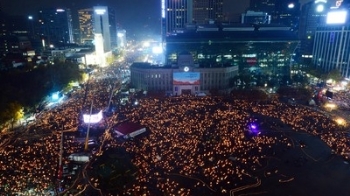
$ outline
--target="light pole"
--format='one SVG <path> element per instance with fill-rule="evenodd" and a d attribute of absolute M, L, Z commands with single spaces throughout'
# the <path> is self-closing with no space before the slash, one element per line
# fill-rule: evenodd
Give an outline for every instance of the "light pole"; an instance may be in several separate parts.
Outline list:
<path fill-rule="evenodd" d="M 33 19 L 34 21 L 33 16 L 29 15 L 28 18 L 29 22 L 30 20 L 31 26 L 31 34 L 33 38 L 35 34 L 34 31 Z"/>

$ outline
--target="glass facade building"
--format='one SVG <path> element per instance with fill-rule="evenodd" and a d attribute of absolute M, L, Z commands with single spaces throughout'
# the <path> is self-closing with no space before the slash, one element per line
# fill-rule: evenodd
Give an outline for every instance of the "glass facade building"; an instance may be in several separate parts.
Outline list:
<path fill-rule="evenodd" d="M 296 35 L 287 27 L 264 25 L 258 26 L 238 25 L 236 26 L 221 26 L 212 31 L 194 31 L 167 37 L 166 44 L 165 58 L 168 65 L 177 64 L 179 54 L 185 51 L 189 52 L 192 56 L 194 65 L 198 67 L 209 68 L 219 67 L 238 66 L 241 73 L 251 70 L 264 74 L 275 76 L 290 76 L 290 67 L 294 51 L 299 42 Z"/>
<path fill-rule="evenodd" d="M 48 42 L 46 45 L 50 44 L 57 45 L 62 45 L 70 43 L 74 43 L 72 23 L 72 17 L 70 9 L 57 9 L 51 8 L 53 9 L 46 9 L 40 10 L 38 15 L 39 29 L 39 35 L 46 37 Z"/>
<path fill-rule="evenodd" d="M 334 69 L 339 70 L 342 76 L 348 78 L 350 77 L 350 25 L 339 26 L 329 25 L 328 26 L 320 27 L 316 30 L 315 36 L 315 40 L 313 50 L 313 63 L 317 68 L 322 70 L 328 72 Z"/>

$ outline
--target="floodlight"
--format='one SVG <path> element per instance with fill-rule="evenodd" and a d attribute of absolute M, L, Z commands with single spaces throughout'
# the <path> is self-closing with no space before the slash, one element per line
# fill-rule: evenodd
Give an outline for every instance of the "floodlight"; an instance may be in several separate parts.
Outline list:
<path fill-rule="evenodd" d="M 152 48 L 152 52 L 155 54 L 161 54 L 163 50 L 162 51 L 162 47 L 158 46 L 156 46 Z"/>
<path fill-rule="evenodd" d="M 150 47 L 150 42 L 149 41 L 145 41 L 143 44 L 143 46 L 144 48 L 149 47 Z"/>
<path fill-rule="evenodd" d="M 290 3 L 289 5 L 288 3 L 288 8 L 292 9 L 293 8 L 295 7 L 294 3 Z"/>
<path fill-rule="evenodd" d="M 54 100 L 58 100 L 59 98 L 59 92 L 54 93 L 52 95 L 52 99 Z"/>
<path fill-rule="evenodd" d="M 324 5 L 323 4 L 319 4 L 318 6 L 317 4 L 316 11 L 319 12 L 323 12 L 324 10 Z"/>
<path fill-rule="evenodd" d="M 343 10 L 341 11 L 332 11 L 327 13 L 326 23 L 329 24 L 344 24 L 346 22 L 347 16 L 347 11 Z"/>
<path fill-rule="evenodd" d="M 322 3 L 327 3 L 327 0 L 315 0 L 314 4 L 315 2 L 315 4 Z"/>

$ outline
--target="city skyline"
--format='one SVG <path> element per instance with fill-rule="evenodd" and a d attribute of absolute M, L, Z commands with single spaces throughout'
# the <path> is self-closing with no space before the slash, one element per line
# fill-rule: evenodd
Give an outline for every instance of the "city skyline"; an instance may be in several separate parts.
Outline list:
<path fill-rule="evenodd" d="M 1 3 L 0 8 L 3 12 L 12 15 L 36 15 L 39 9 L 52 7 L 69 8 L 75 13 L 78 9 L 88 8 L 92 8 L 94 6 L 107 6 L 115 9 L 116 13 L 116 17 L 117 23 L 123 28 L 125 25 L 127 29 L 130 21 L 135 21 L 135 24 L 143 26 L 146 25 L 152 26 L 151 28 L 159 27 L 161 15 L 160 12 L 160 0 L 149 0 L 145 1 L 131 0 L 127 1 L 119 0 L 114 1 L 110 0 L 97 1 L 93 0 L 78 0 L 68 1 L 70 0 L 52 1 L 39 0 L 29 1 L 13 0 L 11 1 L 5 1 Z M 238 15 L 244 12 L 248 8 L 250 0 L 224 0 L 224 14 L 229 17 L 229 20 L 236 19 Z M 300 0 L 301 5 L 312 0 Z"/>
<path fill-rule="evenodd" d="M 160 12 L 160 0 L 150 0 L 146 1 L 130 0 L 129 1 L 117 0 L 116 1 L 110 0 L 97 1 L 93 0 L 77 0 L 71 1 L 67 0 L 55 1 L 35 0 L 31 1 L 14 0 L 10 1 L 5 1 L 0 4 L 2 10 L 6 13 L 13 15 L 28 15 L 33 14 L 39 9 L 47 7 L 67 7 L 73 9 L 80 9 L 87 8 L 99 5 L 102 6 L 108 6 L 120 11 L 124 14 L 128 9 L 127 8 L 141 9 L 147 13 L 149 9 L 150 10 Z M 232 9 L 232 13 L 238 13 L 243 12 L 249 5 L 250 0 L 224 0 L 225 5 L 227 10 Z M 299 0 L 301 4 L 303 4 L 313 0 Z M 334 1 L 336 0 L 329 0 Z"/>

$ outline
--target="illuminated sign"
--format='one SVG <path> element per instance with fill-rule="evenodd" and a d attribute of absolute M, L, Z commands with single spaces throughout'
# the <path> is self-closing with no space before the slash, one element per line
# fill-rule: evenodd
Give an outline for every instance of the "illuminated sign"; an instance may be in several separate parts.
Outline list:
<path fill-rule="evenodd" d="M 346 21 L 347 15 L 347 11 L 331 11 L 333 12 L 328 12 L 327 15 L 326 23 L 329 24 L 344 24 Z"/>
<path fill-rule="evenodd" d="M 200 83 L 200 73 L 198 72 L 174 72 L 173 75 L 173 85 L 199 85 Z"/>
<path fill-rule="evenodd" d="M 327 3 L 327 0 L 315 0 L 314 2 L 315 4 L 320 3 Z"/>
<path fill-rule="evenodd" d="M 257 59 L 255 58 L 247 58 L 246 60 L 248 64 L 253 65 L 257 63 Z"/>
<path fill-rule="evenodd" d="M 340 7 L 343 1 L 344 0 L 340 0 L 336 1 L 336 7 Z"/>
<path fill-rule="evenodd" d="M 106 10 L 104 9 L 95 9 L 95 13 L 99 15 L 101 15 L 105 14 Z"/>
<path fill-rule="evenodd" d="M 90 115 L 84 114 L 83 117 L 84 123 L 97 123 L 101 121 L 103 117 L 102 111 L 98 112 L 100 113 Z"/>

